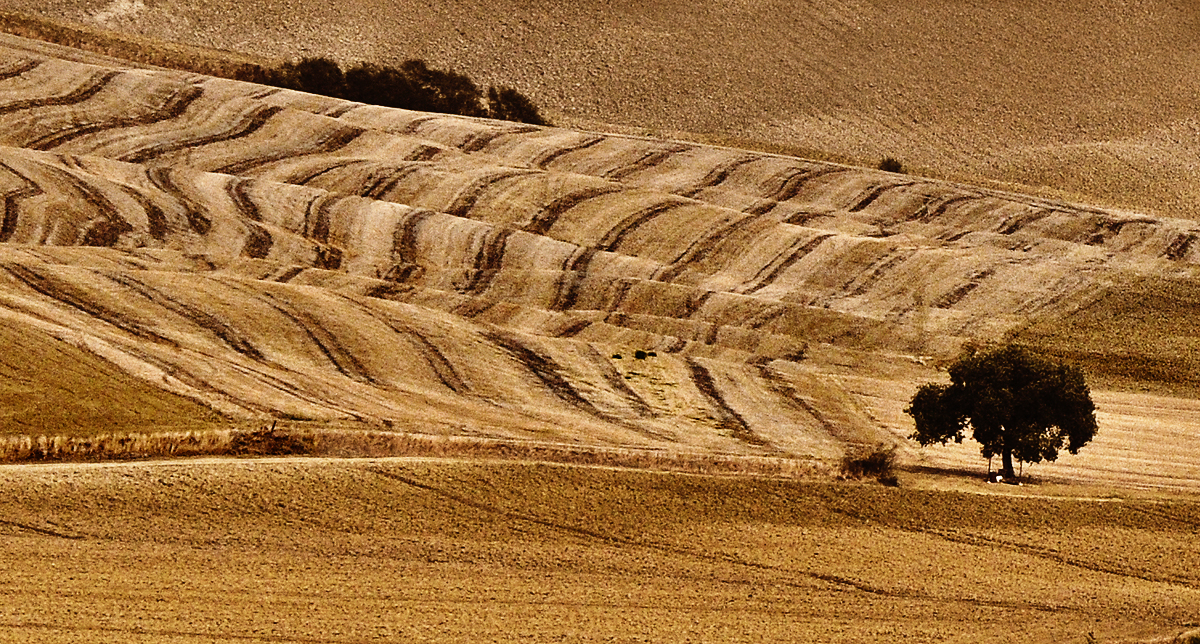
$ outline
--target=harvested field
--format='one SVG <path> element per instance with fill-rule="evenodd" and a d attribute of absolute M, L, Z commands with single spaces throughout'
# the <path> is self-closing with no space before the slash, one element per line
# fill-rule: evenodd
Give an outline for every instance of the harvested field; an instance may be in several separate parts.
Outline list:
<path fill-rule="evenodd" d="M 1104 642 L 1146 641 L 1182 632 L 1200 609 L 1200 550 L 1195 535 L 1200 515 L 1195 499 L 1116 497 L 1104 499 L 1016 497 L 762 479 L 735 479 L 544 465 L 395 460 L 259 461 L 0 467 L 0 547 L 7 563 L 1 575 L 0 641 L 204 642 L 249 641 L 353 643 L 372 641 L 506 642 L 746 642 L 832 642 L 898 639 L 920 642 L 1083 642 L 1089 632 Z"/>
<path fill-rule="evenodd" d="M 693 641 L 1167 641 L 1199 618 L 1200 405 L 1194 398 L 1200 228 L 1189 218 L 1122 210 L 794 157 L 669 140 L 384 109 L 184 72 L 154 69 L 5 36 L 0 92 L 0 460 L 79 460 L 284 453 L 309 457 L 0 465 L 1 642 Z M 1080 455 L 1034 468 L 1025 488 L 983 485 L 976 445 L 920 450 L 907 441 L 906 400 L 966 344 L 1021 340 L 1083 365 L 1095 385 L 1100 434 Z M 901 489 L 831 480 L 843 456 L 879 445 L 899 448 Z M 146 7 L 119 3 L 102 19 L 120 21 Z"/>
<path fill-rule="evenodd" d="M 797 158 L 680 142 L 386 109 L 182 72 L 125 67 L 101 58 L 51 56 L 12 37 L 12 52 L 0 77 L 0 315 L 5 321 L 4 363 L 22 400 L 0 417 L 0 431 L 24 435 L 192 431 L 281 420 L 498 440 L 837 462 L 853 446 L 900 444 L 910 465 L 958 468 L 973 458 L 968 452 L 912 451 L 902 410 L 913 389 L 965 343 L 1017 339 L 1054 350 L 1084 365 L 1100 383 L 1131 393 L 1113 413 L 1112 459 L 1078 477 L 1126 483 L 1133 467 L 1139 486 L 1192 487 L 1200 478 L 1192 453 L 1197 420 L 1188 412 L 1164 417 L 1160 409 L 1188 407 L 1136 392 L 1184 394 L 1200 375 L 1185 349 L 1195 344 L 1196 327 L 1179 317 L 1196 297 L 1200 230 L 1190 222 Z M 56 404 L 69 390 L 57 374 L 68 359 L 97 399 Z M 1140 438 L 1170 426 L 1181 442 L 1166 454 Z M 1071 467 L 1050 467 L 1046 476 L 1075 476 Z"/>

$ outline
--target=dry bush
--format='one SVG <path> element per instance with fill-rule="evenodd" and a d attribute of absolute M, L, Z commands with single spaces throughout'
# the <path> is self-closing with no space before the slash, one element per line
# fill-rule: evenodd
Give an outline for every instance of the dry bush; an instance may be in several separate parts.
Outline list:
<path fill-rule="evenodd" d="M 843 458 L 842 467 L 842 475 L 847 478 L 861 479 L 866 478 L 874 478 L 881 483 L 890 487 L 895 487 L 899 485 L 899 481 L 896 470 L 897 455 L 895 446 L 876 445 L 872 448 L 864 449 L 860 448 L 847 453 Z"/>

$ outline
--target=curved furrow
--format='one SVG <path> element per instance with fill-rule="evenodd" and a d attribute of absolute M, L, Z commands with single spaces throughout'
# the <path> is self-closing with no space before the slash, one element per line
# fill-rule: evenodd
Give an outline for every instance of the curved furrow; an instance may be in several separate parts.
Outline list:
<path fill-rule="evenodd" d="M 205 214 L 205 208 L 181 189 L 174 175 L 177 171 L 168 167 L 146 167 L 146 175 L 151 185 L 170 197 L 182 210 L 191 230 L 199 235 L 206 235 L 212 227 L 211 219 Z"/>
<path fill-rule="evenodd" d="M 120 184 L 116 187 L 139 205 L 147 220 L 147 232 L 156 242 L 165 242 L 170 229 L 166 214 L 160 207 L 141 191 L 129 186 Z"/>
<path fill-rule="evenodd" d="M 783 273 L 812 252 L 826 240 L 836 236 L 832 233 L 818 233 L 812 237 L 798 239 L 785 251 L 776 256 L 771 262 L 761 268 L 755 276 L 744 284 L 736 288 L 733 292 L 741 294 L 752 295 L 771 285 Z"/>
<path fill-rule="evenodd" d="M 944 295 L 932 304 L 933 308 L 946 309 L 952 308 L 964 299 L 980 286 L 982 282 L 992 276 L 995 272 L 994 267 L 975 272 L 971 275 L 966 282 L 960 285 Z"/>
<path fill-rule="evenodd" d="M 241 256 L 256 259 L 266 258 L 274 245 L 274 240 L 269 230 L 261 223 L 262 219 L 259 208 L 249 190 L 255 185 L 252 180 L 236 177 L 231 177 L 226 184 L 226 193 L 232 201 L 238 214 L 248 220 L 243 224 L 247 234 L 240 252 Z"/>
<path fill-rule="evenodd" d="M 294 141 L 288 141 L 290 146 L 276 145 L 277 150 L 268 154 L 244 159 L 215 168 L 215 172 L 236 175 L 244 174 L 253 169 L 258 168 L 286 159 L 314 155 L 328 154 L 344 148 L 367 132 L 360 127 L 340 125 L 332 128 L 312 141 L 297 146 Z"/>
<path fill-rule="evenodd" d="M 391 257 L 393 262 L 399 265 L 405 265 L 420 266 L 422 256 L 418 247 L 418 235 L 423 225 L 435 216 L 434 212 L 422 209 L 415 209 L 405 214 L 404 219 L 394 228 L 391 250 Z"/>
<path fill-rule="evenodd" d="M 785 405 L 793 408 L 813 418 L 825 433 L 846 443 L 858 442 L 861 437 L 843 425 L 832 421 L 805 396 L 800 393 L 793 385 L 768 363 L 760 363 L 755 365 L 758 375 L 767 386 L 768 390 L 774 393 Z"/>
<path fill-rule="evenodd" d="M 916 249 L 900 249 L 887 252 L 878 260 L 872 263 L 862 272 L 851 277 L 841 288 L 846 297 L 858 297 L 864 294 L 893 270 L 913 257 L 917 253 Z"/>
<path fill-rule="evenodd" d="M 743 241 L 737 235 L 740 230 L 761 222 L 760 218 L 747 215 L 730 217 L 729 220 L 693 238 L 692 242 L 680 253 L 655 274 L 654 279 L 671 283 L 697 262 L 715 263 L 721 260 L 729 261 L 736 258 L 736 253 L 723 253 L 718 249 L 727 244 L 736 247 Z M 716 272 L 720 268 L 714 268 L 711 272 Z"/>
<path fill-rule="evenodd" d="M 505 228 L 493 228 L 482 236 L 482 240 L 478 244 L 472 268 L 468 271 L 465 281 L 457 286 L 457 291 L 464 294 L 473 295 L 480 294 L 487 290 L 493 277 L 501 270 L 505 249 L 510 237 L 515 231 Z"/>
<path fill-rule="evenodd" d="M 0 116 L 6 116 L 14 113 L 49 107 L 74 105 L 85 102 L 100 93 L 120 72 L 109 70 L 97 70 L 70 91 L 64 94 L 23 99 L 0 103 Z"/>
<path fill-rule="evenodd" d="M 1031 209 L 1012 217 L 1005 217 L 1001 221 L 995 228 L 995 232 L 1004 235 L 1012 235 L 1033 224 L 1051 215 L 1051 211 L 1044 209 Z"/>
<path fill-rule="evenodd" d="M 533 234 L 546 235 L 561 216 L 571 209 L 585 202 L 602 196 L 622 192 L 623 188 L 615 185 L 587 187 L 573 191 L 558 197 L 543 207 L 530 218 L 529 222 L 524 225 L 522 229 Z"/>
<path fill-rule="evenodd" d="M 302 331 L 312 344 L 340 374 L 355 381 L 378 386 L 383 385 L 375 379 L 353 353 L 341 344 L 337 337 L 332 333 L 313 315 L 296 307 L 290 303 L 284 301 L 267 291 L 258 291 L 255 298 L 269 306 Z"/>
<path fill-rule="evenodd" d="M 1187 232 L 1175 236 L 1169 244 L 1163 254 L 1166 259 L 1173 261 L 1178 261 L 1188 256 L 1194 244 L 1200 237 L 1200 233 L 1196 232 Z"/>
<path fill-rule="evenodd" d="M 605 137 L 601 136 L 592 135 L 590 136 L 585 136 L 578 142 L 570 145 L 555 147 L 540 154 L 530 161 L 530 165 L 536 168 L 546 170 L 559 159 L 564 156 L 569 154 L 586 150 L 605 141 Z"/>
<path fill-rule="evenodd" d="M 391 194 L 399 184 L 419 172 L 424 167 L 424 162 L 415 162 L 407 166 L 397 167 L 382 175 L 377 177 L 356 192 L 359 196 L 384 201 L 393 201 Z"/>
<path fill-rule="evenodd" d="M 244 337 L 235 329 L 217 317 L 198 307 L 185 303 L 146 283 L 127 274 L 114 277 L 113 281 L 160 307 L 209 332 L 236 353 L 258 362 L 267 362 L 266 358 L 253 344 L 250 340 Z"/>
<path fill-rule="evenodd" d="M 310 199 L 305 209 L 303 220 L 303 227 L 300 234 L 304 237 L 316 241 L 321 244 L 329 243 L 330 227 L 330 215 L 332 208 L 343 198 L 336 196 L 324 194 L 315 196 Z"/>
<path fill-rule="evenodd" d="M 909 187 L 917 183 L 911 182 L 887 183 L 871 187 L 855 198 L 853 203 L 846 208 L 848 212 L 853 213 L 863 211 L 888 191 Z"/>
<path fill-rule="evenodd" d="M 120 211 L 116 206 L 100 189 L 66 169 L 43 164 L 43 171 L 56 178 L 55 185 L 62 186 L 77 193 L 80 201 L 90 206 L 101 217 L 88 220 L 77 243 L 83 246 L 106 247 L 115 246 L 123 234 L 133 231 L 134 227 L 120 216 Z M 60 157 L 61 162 L 69 166 L 72 162 L 71 157 Z"/>
<path fill-rule="evenodd" d="M 472 209 L 485 192 L 507 182 L 519 180 L 537 173 L 536 171 L 519 169 L 498 169 L 474 180 L 462 187 L 449 204 L 442 210 L 448 214 L 459 217 L 471 218 Z"/>
<path fill-rule="evenodd" d="M 659 416 L 648 402 L 630 386 L 625 378 L 613 365 L 609 358 L 590 345 L 586 345 L 584 356 L 599 372 L 608 386 L 626 403 L 636 416 L 648 419 L 655 418 Z M 656 438 L 662 438 L 657 435 L 652 436 Z"/>
<path fill-rule="evenodd" d="M 250 194 L 250 190 L 256 187 L 256 182 L 251 179 L 233 176 L 227 180 L 225 192 L 234 204 L 237 214 L 253 222 L 261 222 L 262 218 L 259 206 L 255 201 L 254 196 Z"/>
<path fill-rule="evenodd" d="M 624 181 L 633 175 L 657 166 L 665 162 L 673 156 L 691 149 L 691 146 L 681 145 L 671 145 L 663 148 L 646 151 L 636 160 L 623 166 L 612 169 L 602 174 L 603 178 L 615 181 Z"/>
<path fill-rule="evenodd" d="M 168 95 L 162 104 L 143 113 L 128 115 L 114 115 L 99 121 L 75 123 L 24 143 L 24 147 L 36 150 L 52 150 L 82 137 L 98 132 L 128 128 L 177 119 L 202 95 L 203 91 L 195 86 L 187 86 Z"/>
<path fill-rule="evenodd" d="M 689 198 L 695 198 L 704 191 L 719 186 L 729 178 L 737 169 L 761 159 L 755 155 L 743 155 L 721 164 L 709 170 L 708 174 L 693 185 L 686 189 L 675 191 L 675 194 Z"/>
<path fill-rule="evenodd" d="M 538 131 L 539 128 L 531 126 L 508 128 L 481 131 L 468 137 L 461 145 L 457 146 L 463 153 L 469 153 L 486 152 L 486 149 L 495 142 L 503 137 L 511 135 L 520 135 Z"/>
<path fill-rule="evenodd" d="M 769 443 L 753 431 L 743 416 L 729 405 L 718 389 L 713 379 L 711 372 L 694 358 L 688 357 L 685 361 L 693 384 L 706 400 L 717 415 L 718 426 L 722 429 L 729 431 L 732 437 L 740 441 L 756 447 L 769 447 Z"/>
<path fill-rule="evenodd" d="M 20 211 L 20 202 L 24 199 L 42 194 L 42 190 L 36 182 L 6 163 L 0 161 L 0 181 L 4 181 L 1 188 L 3 192 L 1 198 L 3 210 L 3 218 L 0 222 L 0 243 L 8 242 L 16 230 Z"/>
<path fill-rule="evenodd" d="M 69 280 L 53 275 L 44 274 L 27 265 L 7 263 L 0 264 L 0 270 L 3 270 L 19 283 L 46 299 L 79 312 L 92 319 L 105 324 L 137 338 L 157 344 L 178 348 L 178 344 L 173 340 L 129 319 L 129 316 L 113 310 L 96 301 L 86 290 L 78 287 Z"/>
<path fill-rule="evenodd" d="M 643 208 L 624 217 L 622 221 L 603 234 L 595 244 L 596 248 L 603 251 L 614 251 L 628 235 L 658 216 L 680 207 L 689 205 L 690 202 L 679 199 L 669 199 Z"/>
<path fill-rule="evenodd" d="M 568 310 L 574 307 L 579 296 L 579 292 L 591 262 L 598 251 L 592 248 L 580 247 L 564 261 L 559 272 L 559 283 L 552 300 L 548 305 L 548 309 L 554 311 Z"/>
<path fill-rule="evenodd" d="M 372 166 L 374 162 L 364 159 L 341 159 L 336 161 L 325 161 L 314 163 L 309 167 L 296 170 L 292 173 L 280 178 L 282 182 L 295 185 L 306 186 L 330 174 L 335 174 L 345 169 L 357 166 Z"/>
<path fill-rule="evenodd" d="M 149 163 L 176 152 L 198 148 L 214 144 L 243 138 L 251 135 L 264 127 L 273 117 L 282 112 L 283 108 L 269 105 L 253 104 L 248 110 L 240 111 L 231 121 L 223 119 L 213 123 L 220 129 L 212 132 L 192 134 L 196 128 L 177 128 L 171 132 L 182 138 L 164 137 L 141 147 L 127 151 L 115 156 L 116 160 L 132 163 Z"/>
<path fill-rule="evenodd" d="M 942 217 L 952 208 L 980 199 L 980 195 L 974 194 L 953 194 L 936 199 L 913 213 L 909 221 L 929 223 Z"/>
<path fill-rule="evenodd" d="M 849 170 L 848 168 L 830 166 L 826 167 L 801 167 L 784 173 L 775 180 L 776 186 L 772 189 L 766 189 L 761 196 L 769 202 L 780 203 L 795 199 L 810 181 Z"/>
<path fill-rule="evenodd" d="M 411 326 L 396 320 L 393 316 L 380 314 L 373 309 L 348 297 L 343 297 L 344 301 L 369 317 L 390 328 L 405 340 L 416 347 L 430 369 L 447 389 L 457 394 L 472 395 L 471 388 L 455 367 L 453 363 L 437 345 Z"/>
<path fill-rule="evenodd" d="M 21 76 L 34 70 L 44 64 L 44 60 L 28 58 L 13 58 L 0 63 L 0 82 Z"/>
<path fill-rule="evenodd" d="M 608 422 L 620 421 L 598 408 L 571 385 L 570 381 L 562 375 L 564 370 L 550 357 L 537 352 L 524 344 L 514 336 L 497 330 L 483 332 L 485 339 L 506 353 L 556 397 L 565 403 L 590 415 Z"/>

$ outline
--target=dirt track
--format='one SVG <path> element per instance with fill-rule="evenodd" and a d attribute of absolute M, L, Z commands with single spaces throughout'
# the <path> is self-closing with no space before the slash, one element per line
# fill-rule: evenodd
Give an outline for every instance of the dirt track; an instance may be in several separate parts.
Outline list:
<path fill-rule="evenodd" d="M 356 642 L 402 639 L 406 641 L 875 641 L 884 636 L 917 641 L 1073 641 L 1092 631 L 1104 641 L 1175 634 L 1200 610 L 1200 553 L 1193 538 L 1200 512 L 1193 501 L 1029 499 L 869 487 L 729 479 L 527 464 L 480 464 L 394 461 L 217 462 L 0 468 L 4 602 L 0 612 L 0 641 L 198 642 L 203 641 Z"/>

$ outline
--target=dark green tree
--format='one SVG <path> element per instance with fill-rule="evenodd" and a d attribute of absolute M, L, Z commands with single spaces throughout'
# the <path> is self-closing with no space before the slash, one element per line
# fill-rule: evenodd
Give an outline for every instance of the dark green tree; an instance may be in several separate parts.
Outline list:
<path fill-rule="evenodd" d="M 1056 362 L 1013 344 L 993 350 L 980 352 L 967 351 L 949 367 L 950 384 L 926 384 L 919 388 L 905 411 L 915 419 L 916 430 L 911 437 L 924 446 L 962 441 L 968 429 L 981 445 L 983 458 L 1002 457 L 1002 476 L 1014 479 L 1013 459 L 1033 463 L 1056 460 L 1059 450 L 1065 446 L 1073 455 L 1094 437 L 1097 430 L 1093 404 L 1082 371 L 1076 367 Z"/>

